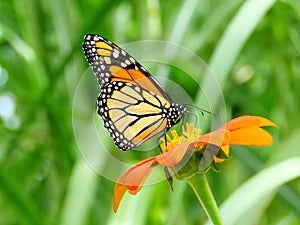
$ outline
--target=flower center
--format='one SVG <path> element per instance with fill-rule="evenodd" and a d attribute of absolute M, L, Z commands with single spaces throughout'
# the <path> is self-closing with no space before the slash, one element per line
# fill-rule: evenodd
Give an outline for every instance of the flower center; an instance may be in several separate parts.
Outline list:
<path fill-rule="evenodd" d="M 172 137 L 169 136 L 171 135 L 166 134 L 166 138 L 161 138 L 161 142 L 160 147 L 163 153 L 174 147 L 184 143 L 194 141 L 201 136 L 201 130 L 197 128 L 194 127 L 194 124 L 190 123 L 186 123 L 185 126 L 182 126 L 182 134 L 180 137 L 178 134 L 176 131 L 177 130 L 171 130 L 171 133 Z"/>

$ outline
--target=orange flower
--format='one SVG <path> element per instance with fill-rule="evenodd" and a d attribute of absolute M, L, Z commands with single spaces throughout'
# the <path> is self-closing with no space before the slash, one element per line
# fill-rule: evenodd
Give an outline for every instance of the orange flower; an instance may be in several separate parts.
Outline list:
<path fill-rule="evenodd" d="M 232 145 L 263 146 L 267 146 L 272 144 L 273 140 L 271 135 L 260 127 L 267 126 L 274 126 L 277 128 L 279 127 L 271 121 L 265 118 L 256 116 L 241 116 L 230 121 L 213 132 L 204 135 L 199 138 L 196 147 L 200 147 L 208 143 L 214 144 L 221 147 L 221 148 L 226 155 L 229 156 L 229 146 Z M 224 161 L 223 159 L 215 158 L 215 162 L 219 163 Z"/>
<path fill-rule="evenodd" d="M 166 144 L 164 140 L 161 146 L 162 150 L 162 154 L 144 160 L 136 164 L 124 173 L 118 180 L 115 186 L 113 202 L 113 209 L 115 213 L 122 198 L 126 191 L 133 195 L 135 195 L 142 187 L 154 167 L 154 166 L 161 165 L 168 168 L 173 168 L 179 166 L 187 152 L 192 150 L 196 153 L 203 154 L 202 158 L 204 158 L 205 152 L 210 152 L 212 148 L 207 147 L 210 145 L 217 146 L 220 151 L 212 154 L 213 156 L 212 160 L 203 169 L 208 169 L 211 163 L 219 163 L 224 161 L 224 155 L 225 153 L 225 158 L 229 156 L 229 145 L 265 146 L 271 145 L 273 141 L 272 136 L 260 127 L 267 126 L 274 126 L 278 128 L 278 126 L 271 121 L 262 117 L 254 116 L 241 116 L 230 121 L 213 132 L 200 136 L 200 129 L 194 128 L 192 124 L 187 124 L 182 136 L 179 136 L 175 131 L 171 131 L 173 138 L 172 140 L 168 135 Z M 186 164 L 190 164 L 191 158 Z M 194 157 L 198 160 L 200 158 Z M 199 167 L 197 169 L 199 172 Z"/>

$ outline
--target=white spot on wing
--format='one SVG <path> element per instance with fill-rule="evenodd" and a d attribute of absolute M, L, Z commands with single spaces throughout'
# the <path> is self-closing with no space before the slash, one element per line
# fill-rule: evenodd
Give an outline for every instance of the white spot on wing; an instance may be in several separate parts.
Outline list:
<path fill-rule="evenodd" d="M 129 58 L 131 62 L 135 64 L 135 60 L 131 57 Z"/>
<path fill-rule="evenodd" d="M 111 64 L 111 60 L 110 57 L 104 57 L 105 63 L 107 64 Z"/>
<path fill-rule="evenodd" d="M 119 54 L 115 52 L 113 52 L 113 56 L 114 58 L 118 58 L 119 56 Z"/>

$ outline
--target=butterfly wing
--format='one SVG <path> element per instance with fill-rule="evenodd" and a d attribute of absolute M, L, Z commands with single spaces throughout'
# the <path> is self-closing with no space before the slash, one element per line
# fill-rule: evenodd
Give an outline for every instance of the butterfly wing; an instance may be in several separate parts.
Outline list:
<path fill-rule="evenodd" d="M 142 87 L 149 90 L 162 97 L 163 97 L 169 101 L 172 99 L 169 96 L 161 86 L 145 68 L 139 63 L 129 54 L 125 51 L 113 43 L 106 39 L 98 35 L 92 34 L 87 34 L 84 38 L 83 48 L 85 55 L 95 74 L 97 78 L 99 84 L 101 88 L 107 84 L 113 81 L 120 81 L 134 84 Z"/>
<path fill-rule="evenodd" d="M 103 88 L 98 98 L 98 113 L 102 118 L 105 126 L 114 140 L 116 145 L 123 150 L 128 150 L 139 145 L 146 140 L 166 129 L 168 122 L 168 118 L 163 116 L 165 108 L 171 108 L 170 103 L 165 99 L 147 90 L 132 84 L 119 81 L 114 81 Z"/>

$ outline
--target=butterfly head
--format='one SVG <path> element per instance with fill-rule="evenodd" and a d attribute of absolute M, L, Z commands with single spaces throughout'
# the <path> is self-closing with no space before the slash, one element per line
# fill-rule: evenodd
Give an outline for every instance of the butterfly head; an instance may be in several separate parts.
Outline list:
<path fill-rule="evenodd" d="M 169 129 L 176 124 L 180 122 L 182 117 L 183 117 L 186 112 L 186 107 L 183 105 L 181 105 L 176 103 L 172 103 L 170 108 L 169 109 L 165 109 L 166 111 L 166 113 L 165 114 L 168 120 L 167 127 L 167 129 Z"/>

